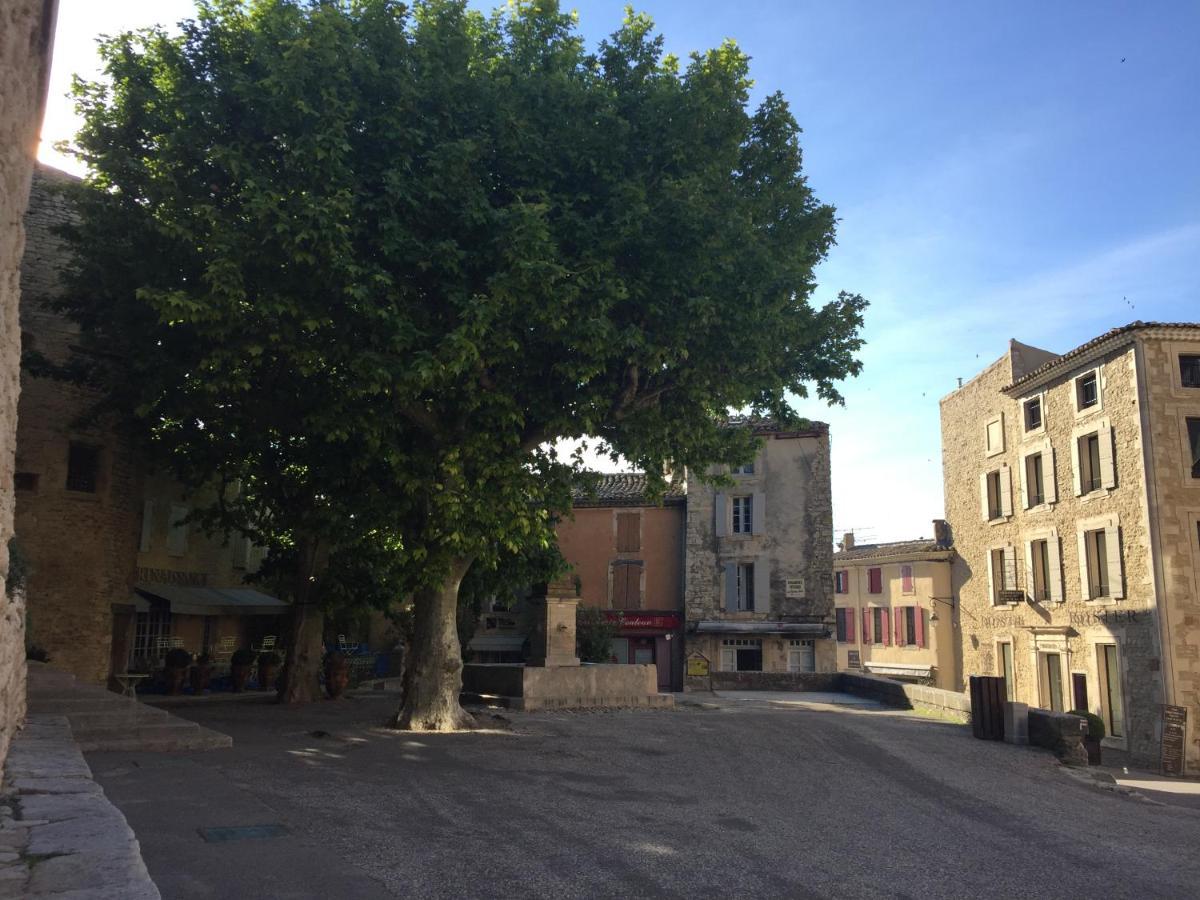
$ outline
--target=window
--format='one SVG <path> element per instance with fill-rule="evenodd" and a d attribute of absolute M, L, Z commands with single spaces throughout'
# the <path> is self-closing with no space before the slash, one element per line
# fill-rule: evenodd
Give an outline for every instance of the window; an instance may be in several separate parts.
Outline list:
<path fill-rule="evenodd" d="M 917 638 L 916 608 L 911 606 L 903 607 L 902 626 L 902 632 L 899 636 L 900 640 L 897 642 L 902 645 L 919 645 Z"/>
<path fill-rule="evenodd" d="M 913 572 L 913 567 L 910 565 L 902 565 L 901 568 L 902 593 L 907 594 L 911 594 L 915 593 L 915 586 Z"/>
<path fill-rule="evenodd" d="M 1012 470 L 1006 466 L 1002 466 L 998 469 L 980 475 L 982 517 L 984 521 L 996 521 L 1012 516 Z"/>
<path fill-rule="evenodd" d="M 751 534 L 753 518 L 752 504 L 753 498 L 749 495 L 732 498 L 732 534 Z"/>
<path fill-rule="evenodd" d="M 1043 703 L 1048 703 L 1051 711 L 1064 712 L 1061 655 L 1057 653 L 1043 653 L 1042 658 L 1042 697 Z"/>
<path fill-rule="evenodd" d="M 1000 676 L 1004 678 L 1005 682 L 1006 699 L 1012 702 L 1015 698 L 1015 671 L 1013 665 L 1013 648 L 1011 642 L 1004 642 L 998 645 L 998 655 L 1000 671 Z"/>
<path fill-rule="evenodd" d="M 166 611 L 152 610 L 148 612 L 136 614 L 134 639 L 131 654 L 131 667 L 138 670 L 151 666 L 165 654 L 165 644 L 169 643 L 171 634 L 170 613 Z"/>
<path fill-rule="evenodd" d="M 848 571 L 844 570 L 840 570 L 835 572 L 834 580 L 836 593 L 843 594 L 848 593 Z"/>
<path fill-rule="evenodd" d="M 721 651 L 721 671 L 762 671 L 762 639 L 723 639 Z"/>
<path fill-rule="evenodd" d="M 1095 599 L 1109 595 L 1110 589 L 1108 578 L 1108 551 L 1106 533 L 1103 528 L 1085 532 L 1084 537 L 1086 551 L 1085 556 L 1087 572 L 1088 599 Z"/>
<path fill-rule="evenodd" d="M 612 609 L 635 610 L 642 608 L 642 593 L 641 588 L 643 569 L 643 562 L 632 560 L 615 560 L 612 565 Z"/>
<path fill-rule="evenodd" d="M 734 467 L 732 471 L 734 475 L 753 475 L 755 472 L 754 463 L 751 462 L 740 466 Z"/>
<path fill-rule="evenodd" d="M 1192 478 L 1200 478 L 1200 418 L 1187 418 L 1186 423 L 1187 427 L 1188 439 L 1191 455 L 1191 474 Z"/>
<path fill-rule="evenodd" d="M 38 485 L 39 477 L 36 473 L 20 472 L 14 473 L 14 489 L 18 491 L 36 492 Z"/>
<path fill-rule="evenodd" d="M 1032 578 L 1029 586 L 1034 600 L 1043 603 L 1051 598 L 1049 589 L 1050 577 L 1048 539 L 1032 541 L 1030 545 Z"/>
<path fill-rule="evenodd" d="M 815 672 L 815 646 L 813 640 L 789 640 L 787 666 L 787 672 L 797 672 L 808 673 Z"/>
<path fill-rule="evenodd" d="M 1076 406 L 1079 411 L 1095 407 L 1099 404 L 1099 384 L 1097 371 L 1092 371 L 1079 377 L 1075 380 Z"/>
<path fill-rule="evenodd" d="M 835 613 L 836 640 L 840 643 L 852 643 L 854 635 L 854 613 L 853 609 L 847 608 L 836 608 Z"/>
<path fill-rule="evenodd" d="M 985 428 L 985 452 L 989 457 L 1003 452 L 1004 446 L 1003 414 L 987 421 Z"/>
<path fill-rule="evenodd" d="M 100 448 L 80 443 L 71 442 L 69 446 L 68 465 L 66 484 L 66 490 L 93 493 L 97 492 L 100 457 Z"/>
<path fill-rule="evenodd" d="M 1014 602 L 1011 593 L 1017 591 L 1017 585 L 1015 553 L 1012 547 L 997 547 L 990 550 L 988 561 L 990 593 L 993 605 L 997 605 Z"/>
<path fill-rule="evenodd" d="M 1040 452 L 1028 455 L 1025 460 L 1026 492 L 1026 508 L 1036 507 L 1044 503 L 1046 499 L 1045 494 L 1043 464 L 1043 457 Z"/>
<path fill-rule="evenodd" d="M 635 552 L 641 549 L 640 545 L 641 517 L 639 513 L 617 513 L 616 518 L 616 552 Z"/>
<path fill-rule="evenodd" d="M 736 566 L 737 582 L 737 610 L 754 611 L 754 563 L 740 563 Z"/>
<path fill-rule="evenodd" d="M 871 607 L 872 623 L 872 643 L 879 644 L 884 644 L 888 633 L 888 617 L 883 608 L 879 607 Z"/>
<path fill-rule="evenodd" d="M 1042 415 L 1041 396 L 1024 401 L 1024 423 L 1025 431 L 1030 432 L 1040 429 L 1042 425 Z"/>
<path fill-rule="evenodd" d="M 1116 645 L 1098 645 L 1098 667 L 1101 677 L 1102 711 L 1108 735 L 1115 738 L 1124 737 L 1124 710 L 1118 652 Z"/>
<path fill-rule="evenodd" d="M 1079 439 L 1080 479 L 1080 492 L 1085 495 L 1101 488 L 1102 482 L 1100 463 L 1100 451 L 1099 434 L 1093 433 Z"/>
<path fill-rule="evenodd" d="M 870 568 L 868 571 L 868 592 L 872 594 L 878 594 L 882 593 L 882 580 L 880 568 Z"/>
<path fill-rule="evenodd" d="M 1186 388 L 1200 388 L 1200 355 L 1181 355 L 1179 359 L 1181 379 L 1182 386 Z"/>

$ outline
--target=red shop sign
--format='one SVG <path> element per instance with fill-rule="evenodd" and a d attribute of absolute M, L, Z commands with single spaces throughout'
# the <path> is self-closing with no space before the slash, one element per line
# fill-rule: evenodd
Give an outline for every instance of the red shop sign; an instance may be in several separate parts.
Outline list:
<path fill-rule="evenodd" d="M 618 611 L 605 611 L 606 618 L 625 628 L 650 629 L 660 629 L 669 630 L 678 628 L 680 624 L 680 618 L 678 613 L 652 614 Z"/>

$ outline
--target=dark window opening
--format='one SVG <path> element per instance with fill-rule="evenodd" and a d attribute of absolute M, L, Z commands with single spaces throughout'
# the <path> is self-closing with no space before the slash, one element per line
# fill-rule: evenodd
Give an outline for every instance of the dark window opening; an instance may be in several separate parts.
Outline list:
<path fill-rule="evenodd" d="M 1081 482 L 1081 493 L 1086 494 L 1098 490 L 1102 487 L 1102 476 L 1100 462 L 1100 452 L 1099 435 L 1096 433 L 1080 438 Z"/>
<path fill-rule="evenodd" d="M 1200 355 L 1180 355 L 1180 369 L 1182 385 L 1189 388 L 1200 388 Z"/>
<path fill-rule="evenodd" d="M 1031 455 L 1026 459 L 1027 487 L 1028 495 L 1027 500 L 1029 508 L 1043 504 L 1045 500 L 1043 469 L 1043 459 L 1041 453 Z"/>
<path fill-rule="evenodd" d="M 100 456 L 100 449 L 93 446 L 72 442 L 69 447 L 68 470 L 66 484 L 67 490 L 92 493 L 97 491 Z"/>
<path fill-rule="evenodd" d="M 887 624 L 885 624 L 883 608 L 878 607 L 874 607 L 871 611 L 873 619 L 872 624 L 872 642 L 876 644 L 883 644 L 887 628 Z"/>
<path fill-rule="evenodd" d="M 1025 427 L 1027 431 L 1032 431 L 1041 427 L 1042 423 L 1042 417 L 1041 402 L 1040 398 L 1034 398 L 1027 401 L 1025 405 Z"/>
<path fill-rule="evenodd" d="M 1191 453 L 1191 474 L 1193 478 L 1200 478 L 1200 418 L 1188 418 L 1186 421 L 1188 433 L 1188 440 Z"/>
<path fill-rule="evenodd" d="M 1076 380 L 1078 408 L 1083 409 L 1089 408 L 1098 404 L 1098 385 L 1096 372 L 1091 372 Z"/>
<path fill-rule="evenodd" d="M 1003 508 L 1001 500 L 1001 476 L 998 470 L 987 475 L 987 491 L 988 513 L 989 520 L 1000 519 L 1003 515 Z"/>
<path fill-rule="evenodd" d="M 14 476 L 14 489 L 17 491 L 24 491 L 33 492 L 37 490 L 39 481 L 39 477 L 36 473 L 22 472 L 17 472 Z"/>

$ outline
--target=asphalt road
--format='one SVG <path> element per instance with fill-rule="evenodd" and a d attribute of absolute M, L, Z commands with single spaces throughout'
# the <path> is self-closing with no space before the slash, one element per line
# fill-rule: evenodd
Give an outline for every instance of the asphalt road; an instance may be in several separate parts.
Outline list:
<path fill-rule="evenodd" d="M 98 780 L 135 829 L 151 874 L 166 898 L 453 897 L 787 897 L 1197 897 L 1200 892 L 1200 810 L 1114 794 L 1069 776 L 1045 752 L 977 741 L 961 726 L 893 713 L 725 701 L 710 707 L 651 712 L 513 714 L 495 732 L 413 737 L 380 727 L 394 700 L 370 697 L 297 709 L 245 703 L 191 708 L 184 715 L 234 736 L 233 749 L 185 754 L 96 753 L 87 757 Z M 286 835 L 209 843 L 200 836 L 201 827 L 283 825 Z"/>

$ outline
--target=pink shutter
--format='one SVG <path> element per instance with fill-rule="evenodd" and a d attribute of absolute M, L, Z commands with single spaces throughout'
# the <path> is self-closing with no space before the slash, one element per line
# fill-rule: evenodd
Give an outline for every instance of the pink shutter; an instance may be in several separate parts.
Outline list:
<path fill-rule="evenodd" d="M 845 641 L 848 643 L 854 643 L 855 634 L 854 627 L 854 608 L 847 608 L 845 611 Z"/>
<path fill-rule="evenodd" d="M 886 609 L 881 609 L 881 633 L 882 643 L 886 646 L 890 645 L 890 610 Z"/>
<path fill-rule="evenodd" d="M 917 646 L 923 648 L 926 646 L 925 641 L 924 615 L 924 608 L 917 606 L 914 613 L 915 627 L 916 632 L 915 639 Z"/>
<path fill-rule="evenodd" d="M 871 644 L 871 609 L 868 607 L 863 609 L 862 628 L 862 636 L 864 644 Z"/>

